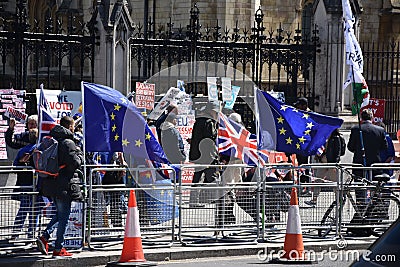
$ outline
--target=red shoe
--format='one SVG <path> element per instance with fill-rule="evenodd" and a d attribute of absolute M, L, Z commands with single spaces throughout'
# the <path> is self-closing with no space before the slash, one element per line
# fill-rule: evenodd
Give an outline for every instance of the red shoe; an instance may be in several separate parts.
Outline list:
<path fill-rule="evenodd" d="M 47 239 L 46 239 L 42 236 L 41 236 L 37 238 L 36 242 L 38 249 L 42 254 L 47 255 L 48 255 L 48 248 L 49 248 Z"/>
<path fill-rule="evenodd" d="M 68 252 L 67 252 L 65 248 L 62 248 L 62 249 L 58 251 L 56 250 L 53 251 L 53 256 L 51 257 L 56 258 L 72 257 L 73 254 Z"/>

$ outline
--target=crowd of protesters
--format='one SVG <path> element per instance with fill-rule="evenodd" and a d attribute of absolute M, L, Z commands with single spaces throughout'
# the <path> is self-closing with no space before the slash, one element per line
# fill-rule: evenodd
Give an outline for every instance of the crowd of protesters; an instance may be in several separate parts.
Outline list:
<path fill-rule="evenodd" d="M 235 217 L 233 211 L 233 204 L 236 200 L 235 192 L 231 190 L 226 191 L 216 199 L 211 196 L 207 196 L 207 190 L 199 189 L 200 183 L 209 184 L 218 182 L 222 185 L 242 182 L 248 174 L 241 168 L 217 167 L 216 165 L 224 165 L 244 163 L 240 160 L 218 154 L 217 140 L 218 126 L 218 113 L 222 110 L 218 103 L 207 102 L 196 111 L 196 118 L 193 128 L 189 152 L 185 152 L 182 137 L 176 127 L 179 108 L 174 105 L 170 105 L 158 120 L 154 123 L 159 140 L 169 161 L 174 164 L 182 164 L 187 162 L 204 165 L 195 169 L 190 197 L 189 206 L 193 208 L 204 206 L 204 202 L 214 202 L 219 205 L 217 217 L 219 221 L 221 217 L 223 223 L 235 223 Z M 35 201 L 28 195 L 17 196 L 21 205 L 15 218 L 13 229 L 14 233 L 13 238 L 17 237 L 22 226 L 33 205 L 37 215 L 36 219 L 30 214 L 29 233 L 28 238 L 32 238 L 40 218 L 40 211 L 45 205 L 44 195 L 51 200 L 56 208 L 56 213 L 37 241 L 38 249 L 47 256 L 49 249 L 48 241 L 52 232 L 57 228 L 57 235 L 53 253 L 53 257 L 67 257 L 72 255 L 63 248 L 64 236 L 73 197 L 69 187 L 70 180 L 75 177 L 83 162 L 83 153 L 82 114 L 76 113 L 73 118 L 66 116 L 49 133 L 60 142 L 59 151 L 61 155 L 59 164 L 68 166 L 60 170 L 61 183 L 45 186 L 51 189 L 52 193 L 39 195 Z M 361 112 L 361 130 L 358 126 L 352 127 L 349 141 L 347 147 L 350 152 L 354 153 L 353 162 L 367 166 L 380 162 L 390 163 L 395 161 L 395 152 L 392 140 L 384 130 L 385 124 L 373 125 L 372 120 L 373 116 L 371 111 L 367 109 Z M 27 130 L 19 134 L 14 133 L 15 120 L 10 118 L 9 127 L 5 134 L 6 144 L 11 148 L 19 150 L 14 162 L 14 166 L 25 166 L 34 167 L 31 156 L 33 151 L 36 147 L 38 135 L 38 119 L 36 115 L 30 115 L 27 120 Z M 322 154 L 316 156 L 317 162 L 326 163 L 340 163 L 340 151 L 339 130 L 337 129 L 330 135 Z M 122 226 L 121 213 L 115 212 L 121 209 L 121 199 L 125 197 L 119 192 L 114 192 L 107 195 L 108 202 L 111 206 L 114 226 Z M 126 184 L 124 178 L 127 172 L 110 172 L 104 176 L 102 184 Z M 30 186 L 34 184 L 32 172 L 22 172 L 17 175 L 17 186 Z M 307 98 L 300 98 L 295 104 L 296 108 L 309 113 Z M 319 174 L 316 171 L 315 176 L 327 181 L 335 181 L 336 174 L 331 173 Z M 311 173 L 308 168 L 300 177 L 300 182 L 310 182 Z M 308 164 L 311 159 L 302 155 L 296 155 L 298 164 Z M 316 206 L 319 192 L 314 190 L 312 199 L 305 204 Z M 119 159 L 116 164 L 123 166 L 127 166 L 122 152 L 115 154 Z M 230 119 L 242 124 L 239 113 L 231 113 Z M 273 181 L 286 180 L 278 174 Z M 359 170 L 354 170 L 354 174 L 360 176 L 365 175 Z M 43 185 L 39 182 L 36 187 L 41 193 Z M 393 171 L 387 170 L 388 175 L 393 175 Z M 360 141 L 360 129 L 364 140 Z M 289 180 L 293 180 L 292 171 L 290 176 Z M 309 189 L 301 193 L 310 193 Z M 380 171 L 374 171 L 374 176 Z M 294 158 L 288 155 L 288 159 Z"/>

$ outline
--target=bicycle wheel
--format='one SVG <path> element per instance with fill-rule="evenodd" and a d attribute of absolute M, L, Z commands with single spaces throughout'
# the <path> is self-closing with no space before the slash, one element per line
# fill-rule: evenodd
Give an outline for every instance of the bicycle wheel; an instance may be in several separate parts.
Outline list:
<path fill-rule="evenodd" d="M 386 224 L 381 227 L 376 227 L 372 229 L 372 235 L 376 236 L 377 237 L 381 236 L 386 230 L 390 224 L 397 220 L 397 219 L 400 215 L 400 200 L 394 196 L 391 195 L 384 198 L 388 201 L 388 205 L 387 216 L 381 220 L 380 219 L 379 223 Z"/>
<path fill-rule="evenodd" d="M 334 201 L 329 207 L 326 211 L 323 217 L 322 217 L 320 225 L 320 229 L 318 229 L 318 236 L 320 237 L 324 237 L 328 235 L 331 231 L 336 222 L 335 223 L 336 213 L 336 201 Z"/>

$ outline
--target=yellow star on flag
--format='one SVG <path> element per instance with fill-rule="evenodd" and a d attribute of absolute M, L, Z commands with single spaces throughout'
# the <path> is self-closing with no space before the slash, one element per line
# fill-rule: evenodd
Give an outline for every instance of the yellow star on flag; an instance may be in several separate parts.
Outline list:
<path fill-rule="evenodd" d="M 118 141 L 119 137 L 119 135 L 117 133 L 114 137 L 114 141 Z"/>
<path fill-rule="evenodd" d="M 283 105 L 282 105 L 280 110 L 286 111 L 286 110 L 288 107 L 289 106 Z"/>
<path fill-rule="evenodd" d="M 151 138 L 151 134 L 149 133 L 148 132 L 145 136 L 146 140 L 150 140 Z"/>
<path fill-rule="evenodd" d="M 129 142 L 130 143 L 127 139 L 123 139 L 122 142 L 123 147 L 124 146 L 128 146 Z"/>
<path fill-rule="evenodd" d="M 115 105 L 114 106 L 114 110 L 115 110 L 119 111 L 121 107 L 118 103 Z"/>
<path fill-rule="evenodd" d="M 303 136 L 299 138 L 298 138 L 300 143 L 304 144 L 304 143 L 306 140 Z"/>
<path fill-rule="evenodd" d="M 292 140 L 293 141 L 289 136 L 286 140 L 285 138 L 286 142 L 286 144 L 292 144 Z"/>
<path fill-rule="evenodd" d="M 309 118 L 309 114 L 304 113 L 302 117 L 303 118 L 308 119 Z"/>
<path fill-rule="evenodd" d="M 298 143 L 296 143 L 296 147 L 299 151 L 300 149 L 300 144 Z"/>
<path fill-rule="evenodd" d="M 305 130 L 304 133 L 306 135 L 310 135 L 311 130 Z"/>
<path fill-rule="evenodd" d="M 310 129 L 314 126 L 312 122 L 310 122 L 306 124 L 308 125 L 305 127 Z"/>
<path fill-rule="evenodd" d="M 287 130 L 282 127 L 283 128 L 279 129 L 280 135 L 285 135 L 286 131 Z"/>
<path fill-rule="evenodd" d="M 282 116 L 278 118 L 277 117 L 278 123 L 282 123 L 283 125 L 284 120 Z"/>
<path fill-rule="evenodd" d="M 135 146 L 140 147 L 143 143 L 139 140 L 135 140 Z"/>
<path fill-rule="evenodd" d="M 116 128 L 117 128 L 115 124 L 114 124 L 111 129 L 112 129 L 112 132 L 115 132 Z"/>
<path fill-rule="evenodd" d="M 113 112 L 110 114 L 111 120 L 115 120 L 115 116 L 116 116 Z"/>

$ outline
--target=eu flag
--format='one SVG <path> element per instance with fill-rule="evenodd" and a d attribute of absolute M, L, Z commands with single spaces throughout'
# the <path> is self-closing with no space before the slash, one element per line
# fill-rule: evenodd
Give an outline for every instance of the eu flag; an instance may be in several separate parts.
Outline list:
<path fill-rule="evenodd" d="M 137 165 L 145 164 L 146 159 L 161 163 L 169 163 L 160 145 L 152 133 L 140 112 L 134 105 L 134 104 L 118 91 L 106 86 L 84 82 L 82 84 L 84 94 L 83 98 L 85 127 L 85 148 L 87 152 L 124 152 L 126 160 Z"/>
<path fill-rule="evenodd" d="M 299 110 L 291 106 L 283 104 L 266 92 L 263 92 L 257 89 L 256 93 L 258 113 L 259 141 L 259 149 L 263 149 L 274 150 L 282 152 L 299 154 L 305 156 L 315 155 L 318 149 L 325 144 L 333 130 L 340 128 L 344 120 L 337 118 L 323 115 L 316 113 Z"/>

